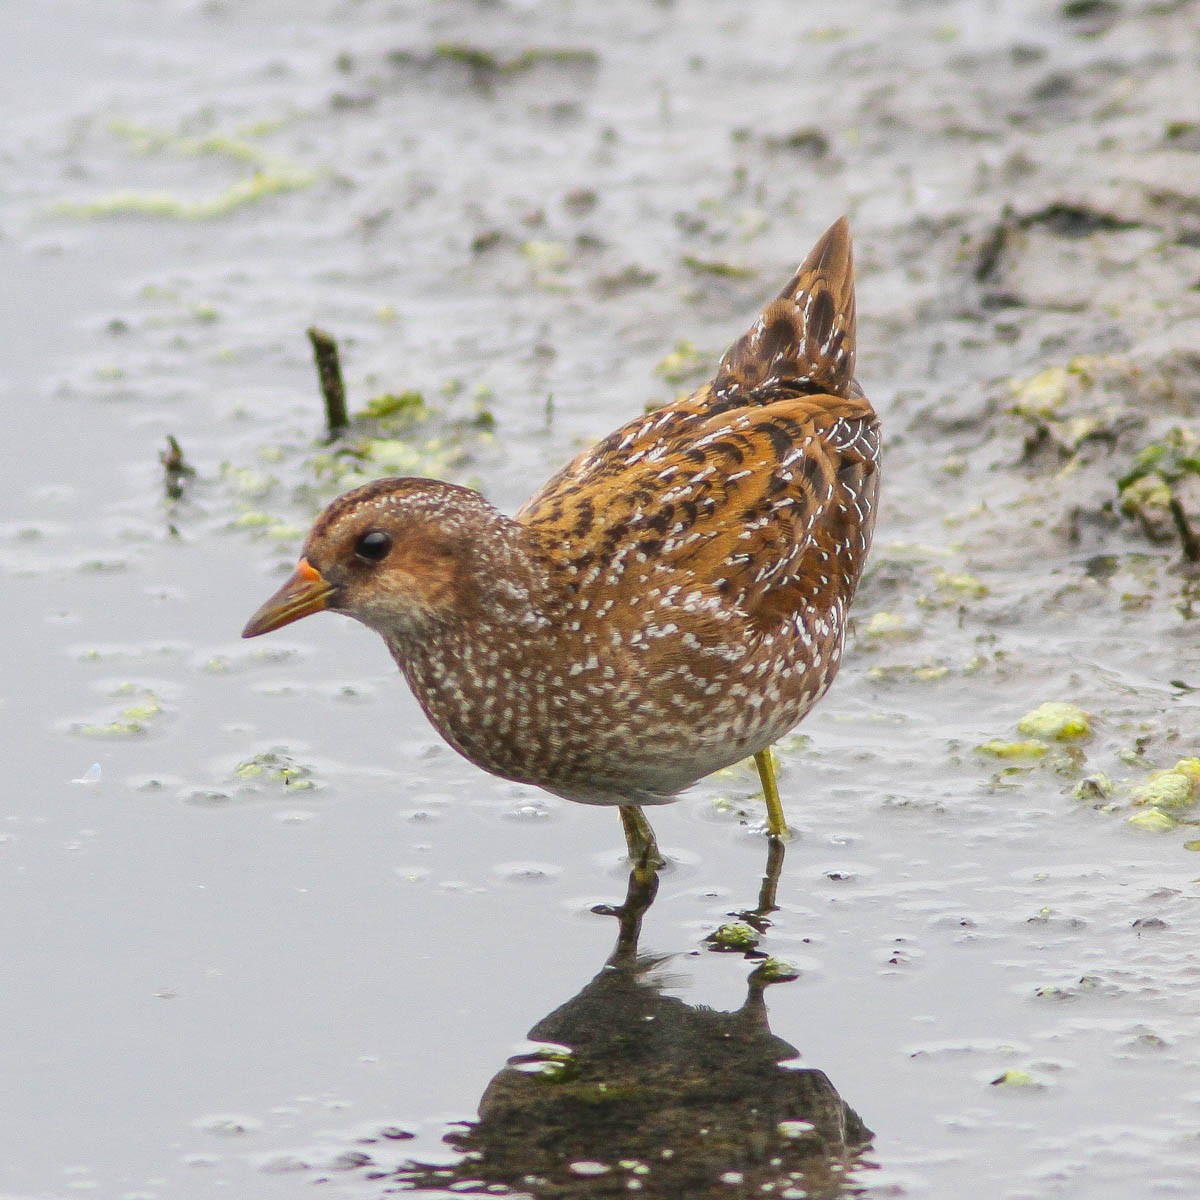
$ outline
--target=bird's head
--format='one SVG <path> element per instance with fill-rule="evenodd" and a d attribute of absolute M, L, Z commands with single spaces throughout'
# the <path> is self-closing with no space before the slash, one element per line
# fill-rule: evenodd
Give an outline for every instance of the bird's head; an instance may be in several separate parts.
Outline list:
<path fill-rule="evenodd" d="M 243 637 L 256 637 L 322 610 L 341 612 L 392 638 L 411 636 L 460 611 L 471 601 L 474 551 L 491 520 L 504 518 L 476 493 L 456 486 L 424 479 L 395 478 L 376 481 L 337 498 L 318 518 L 308 536 L 295 572 L 256 612 L 243 631 Z"/>

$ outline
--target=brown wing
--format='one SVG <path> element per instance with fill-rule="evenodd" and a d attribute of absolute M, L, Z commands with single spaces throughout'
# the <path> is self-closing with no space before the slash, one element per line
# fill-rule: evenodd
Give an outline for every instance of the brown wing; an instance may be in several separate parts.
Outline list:
<path fill-rule="evenodd" d="M 762 633 L 806 606 L 823 613 L 835 596 L 852 592 L 870 541 L 877 483 L 878 431 L 874 413 L 865 399 L 802 395 L 732 413 L 655 415 L 635 421 L 567 469 L 517 515 L 538 534 L 545 551 L 597 608 L 634 587 L 643 591 L 648 607 L 677 609 L 694 615 L 688 623 L 699 640 L 728 641 L 727 619 L 737 616 Z"/>
<path fill-rule="evenodd" d="M 671 644 L 714 651 L 767 634 L 799 616 L 812 626 L 839 627 L 869 547 L 876 498 L 879 437 L 876 416 L 854 380 L 855 312 L 849 231 L 843 218 L 823 236 L 787 286 L 722 359 L 713 381 L 690 398 L 628 423 L 565 467 L 517 513 L 564 576 L 592 623 L 616 605 L 642 605 L 645 630 L 682 629 L 685 636 Z M 734 636 L 730 620 L 745 626 Z"/>

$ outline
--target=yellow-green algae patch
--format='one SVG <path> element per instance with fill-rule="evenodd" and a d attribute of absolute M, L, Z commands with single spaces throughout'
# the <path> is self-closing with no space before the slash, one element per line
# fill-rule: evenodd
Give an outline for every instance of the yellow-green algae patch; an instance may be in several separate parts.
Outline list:
<path fill-rule="evenodd" d="M 204 199 L 190 200 L 165 191 L 121 190 L 83 202 L 59 201 L 52 208 L 59 215 L 88 219 L 127 215 L 139 215 L 193 221 L 209 220 L 226 216 L 240 208 L 268 198 L 310 186 L 316 177 L 308 171 L 257 170 L 251 177 L 235 182 L 218 194 Z"/>
<path fill-rule="evenodd" d="M 495 419 L 487 405 L 491 391 L 481 386 L 447 411 L 429 404 L 426 393 L 412 389 L 380 393 L 355 412 L 346 432 L 335 441 L 295 443 L 287 440 L 259 446 L 254 454 L 261 462 L 288 469 L 276 472 L 227 463 L 221 466 L 220 481 L 234 508 L 227 527 L 276 541 L 300 541 L 306 529 L 294 522 L 294 506 L 316 511 L 338 494 L 385 475 L 412 475 L 465 482 L 461 470 L 477 450 L 492 444 Z M 459 380 L 451 380 L 440 390 L 447 400 L 447 409 L 465 390 Z M 283 486 L 283 476 L 296 481 Z"/>
<path fill-rule="evenodd" d="M 278 749 L 262 752 L 236 765 L 234 775 L 240 780 L 247 782 L 255 781 L 279 784 L 291 790 L 311 790 L 317 786 L 313 769 L 299 763 L 290 755 Z"/>
<path fill-rule="evenodd" d="M 521 247 L 522 253 L 536 274 L 554 274 L 563 272 L 570 263 L 570 250 L 564 242 L 534 239 L 524 242 Z"/>
<path fill-rule="evenodd" d="M 670 383 L 679 384 L 708 372 L 712 365 L 710 357 L 699 350 L 690 340 L 682 339 L 676 342 L 673 350 L 660 361 L 655 368 L 656 373 Z"/>
<path fill-rule="evenodd" d="M 756 930 L 746 922 L 734 921 L 720 926 L 706 939 L 714 948 L 733 951 L 745 951 L 754 949 L 758 944 L 759 936 Z"/>
<path fill-rule="evenodd" d="M 1060 460 L 1066 460 L 1064 471 L 1074 471 L 1090 444 L 1111 442 L 1127 420 L 1131 392 L 1150 397 L 1154 392 L 1139 363 L 1115 356 L 1076 356 L 1063 365 L 1050 366 L 1029 377 L 1008 382 L 1010 411 L 1031 428 L 1026 443 L 1027 453 L 1034 453 L 1042 444 L 1052 447 Z"/>
<path fill-rule="evenodd" d="M 1142 783 L 1133 789 L 1133 803 L 1138 806 L 1144 806 L 1160 809 L 1183 809 L 1192 807 L 1196 802 L 1198 785 L 1200 785 L 1200 758 L 1180 759 L 1173 768 L 1151 772 Z"/>
<path fill-rule="evenodd" d="M 1156 808 L 1147 808 L 1133 814 L 1127 818 L 1127 823 L 1136 828 L 1151 832 L 1163 832 L 1171 830 L 1177 825 L 1177 821 L 1167 814 Z"/>
<path fill-rule="evenodd" d="M 946 678 L 950 673 L 951 669 L 948 665 L 940 663 L 928 663 L 923 665 L 913 664 L 894 664 L 869 668 L 868 678 L 882 682 L 901 680 L 911 680 L 919 682 L 934 682 Z"/>
<path fill-rule="evenodd" d="M 1112 779 L 1106 774 L 1102 772 L 1096 772 L 1085 777 L 1078 782 L 1073 790 L 1074 797 L 1079 800 L 1097 802 L 1107 801 L 1113 794 L 1115 786 Z"/>
<path fill-rule="evenodd" d="M 490 50 L 470 44 L 454 42 L 443 42 L 434 47 L 433 59 L 464 65 L 482 73 L 512 76 L 531 70 L 543 64 L 592 68 L 600 61 L 596 51 L 587 48 L 559 47 L 529 47 L 510 57 L 506 58 Z M 406 52 L 400 51 L 393 56 L 403 61 Z"/>
<path fill-rule="evenodd" d="M 684 266 L 698 274 L 741 280 L 754 278 L 756 273 L 752 269 L 722 260 L 706 260 L 693 255 L 683 255 L 682 262 Z"/>
<path fill-rule="evenodd" d="M 1021 416 L 1032 418 L 1050 418 L 1056 416 L 1069 400 L 1090 386 L 1093 380 L 1095 361 L 1087 356 L 1077 356 L 1064 365 L 1050 366 L 1027 378 L 1010 381 L 1009 386 L 1013 412 Z"/>
<path fill-rule="evenodd" d="M 1028 1072 L 1020 1069 L 1008 1069 L 990 1081 L 992 1086 L 997 1086 L 1032 1089 L 1038 1089 L 1045 1087 Z"/>
<path fill-rule="evenodd" d="M 110 721 L 80 723 L 73 726 L 73 731 L 85 737 L 100 738 L 116 738 L 137 737 L 147 732 L 151 721 L 163 714 L 163 708 L 155 693 L 146 689 L 139 689 L 138 685 L 126 684 L 115 690 L 113 694 L 122 695 L 139 692 L 139 699 L 121 708 Z"/>
<path fill-rule="evenodd" d="M 773 983 L 790 982 L 798 978 L 800 974 L 799 969 L 792 963 L 785 959 L 774 956 L 770 956 L 761 962 L 752 974 L 751 979 L 755 984 L 768 985 Z"/>
<path fill-rule="evenodd" d="M 1042 757 L 1049 751 L 1048 744 L 1038 740 L 1008 741 L 992 739 L 976 747 L 980 753 L 993 757 L 1005 759 L 1033 759 Z"/>
<path fill-rule="evenodd" d="M 1017 724 L 1018 731 L 1026 736 L 1053 741 L 1070 741 L 1088 737 L 1092 734 L 1091 719 L 1085 711 L 1073 704 L 1061 702 L 1046 702 L 1022 717 Z"/>
<path fill-rule="evenodd" d="M 870 617 L 864 629 L 864 636 L 874 638 L 899 638 L 913 636 L 914 632 L 907 624 L 904 617 L 900 614 L 887 611 L 877 611 Z"/>
<path fill-rule="evenodd" d="M 356 416 L 378 422 L 383 426 L 407 427 L 425 420 L 431 414 L 422 392 L 415 390 L 405 390 L 398 393 L 385 393 L 369 400 Z"/>
<path fill-rule="evenodd" d="M 51 208 L 60 215 L 85 219 L 129 215 L 140 215 L 194 221 L 222 218 L 239 209 L 270 197 L 312 186 L 318 174 L 254 144 L 247 137 L 215 133 L 199 137 L 183 136 L 122 121 L 110 124 L 110 131 L 126 140 L 139 155 L 169 153 L 186 157 L 215 156 L 255 168 L 252 175 L 236 181 L 215 195 L 198 199 L 185 198 L 169 191 L 123 189 L 85 201 L 58 200 Z"/>
<path fill-rule="evenodd" d="M 931 590 L 919 596 L 916 603 L 924 608 L 958 605 L 970 600 L 982 599 L 990 593 L 987 585 L 970 573 L 949 571 L 937 565 L 934 569 L 932 578 L 933 586 Z"/>

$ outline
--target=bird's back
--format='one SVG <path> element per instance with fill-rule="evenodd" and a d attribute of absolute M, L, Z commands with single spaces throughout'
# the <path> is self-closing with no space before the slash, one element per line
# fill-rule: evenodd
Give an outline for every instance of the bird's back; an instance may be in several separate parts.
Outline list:
<path fill-rule="evenodd" d="M 854 589 L 870 544 L 878 482 L 879 432 L 876 414 L 855 381 L 855 306 L 849 228 L 843 218 L 828 231 L 781 293 L 723 357 L 712 381 L 690 397 L 630 421 L 569 463 L 523 506 L 516 518 L 538 533 L 548 555 L 585 589 L 608 578 L 617 587 L 631 568 L 650 580 L 678 575 L 764 626 L 769 614 L 782 614 Z"/>
<path fill-rule="evenodd" d="M 854 379 L 855 309 L 849 229 L 842 219 L 827 232 L 783 291 L 724 356 L 712 381 L 690 397 L 631 421 L 582 454 L 551 479 L 518 513 L 563 586 L 562 637 L 591 647 L 581 660 L 624 677 L 647 719 L 677 724 L 676 740 L 691 741 L 693 778 L 770 743 L 798 721 L 830 684 L 839 664 L 846 612 L 870 545 L 878 490 L 879 429 L 875 413 Z"/>

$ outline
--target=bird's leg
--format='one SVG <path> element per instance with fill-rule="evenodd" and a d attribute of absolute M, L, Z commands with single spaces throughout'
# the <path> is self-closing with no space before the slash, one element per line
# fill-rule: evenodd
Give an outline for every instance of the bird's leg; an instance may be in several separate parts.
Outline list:
<path fill-rule="evenodd" d="M 651 875 L 664 865 L 665 861 L 660 852 L 652 829 L 640 806 L 634 805 L 620 805 L 619 808 L 628 848 L 630 861 L 635 871 L 644 875 Z"/>
<path fill-rule="evenodd" d="M 756 753 L 754 759 L 762 786 L 767 812 L 767 826 L 768 836 L 773 839 L 782 839 L 788 834 L 788 827 L 785 819 L 775 774 L 772 750 L 768 747 Z"/>

